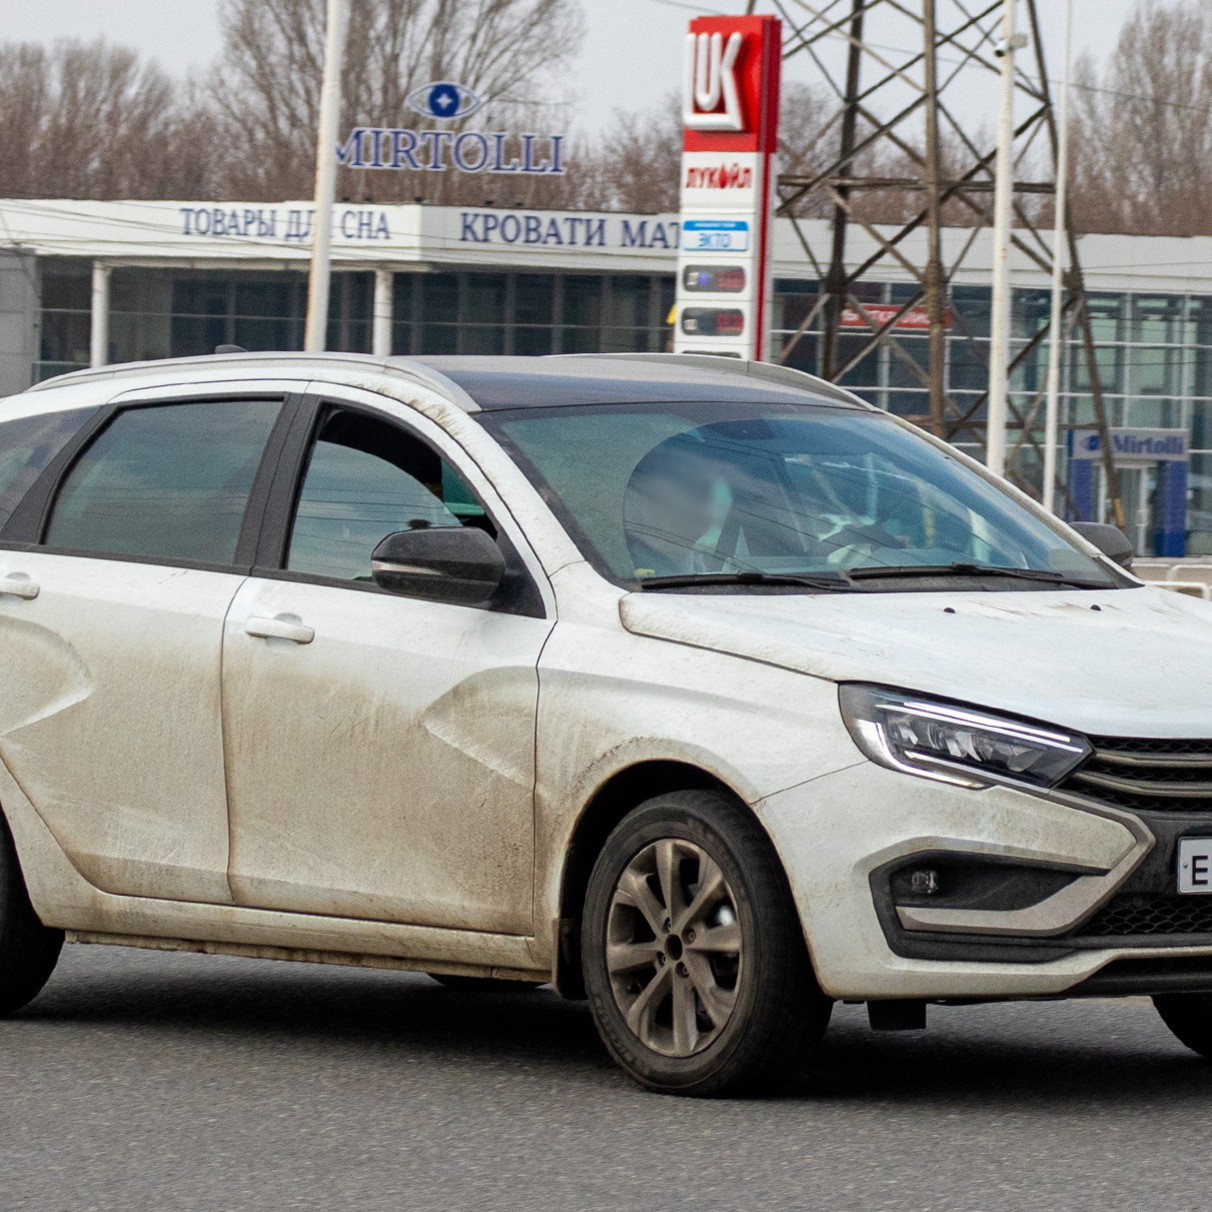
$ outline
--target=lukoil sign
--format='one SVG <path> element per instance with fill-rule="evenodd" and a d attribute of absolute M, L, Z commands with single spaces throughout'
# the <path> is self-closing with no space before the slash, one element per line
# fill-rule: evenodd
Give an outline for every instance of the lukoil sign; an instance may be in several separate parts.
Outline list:
<path fill-rule="evenodd" d="M 565 135 L 497 131 L 455 131 L 447 129 L 414 129 L 410 127 L 358 127 L 354 127 L 336 151 L 337 162 L 346 168 L 442 172 L 449 170 L 472 174 L 562 175 L 565 171 L 562 158 Z M 456 121 L 477 112 L 485 101 L 464 85 L 440 80 L 413 90 L 404 101 L 414 112 L 438 121 Z"/>
<path fill-rule="evenodd" d="M 710 353 L 758 359 L 765 357 L 771 292 L 770 237 L 772 210 L 772 161 L 776 152 L 782 29 L 776 17 L 762 16 L 695 18 L 690 24 L 684 47 L 682 113 L 684 130 L 680 202 L 681 228 L 675 351 L 685 353 Z"/>
<path fill-rule="evenodd" d="M 744 131 L 745 125 L 737 77 L 737 64 L 744 42 L 744 35 L 736 30 L 726 35 L 716 32 L 689 32 L 685 43 L 683 124 L 685 128 L 702 131 Z"/>

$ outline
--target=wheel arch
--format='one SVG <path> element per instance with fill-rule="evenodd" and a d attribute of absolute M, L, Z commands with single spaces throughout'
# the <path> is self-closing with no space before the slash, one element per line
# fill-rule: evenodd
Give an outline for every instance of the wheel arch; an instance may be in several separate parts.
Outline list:
<path fill-rule="evenodd" d="M 34 858 L 29 852 L 32 848 L 27 838 L 20 841 L 19 820 L 15 820 L 10 799 L 4 789 L 0 788 L 0 853 L 8 857 L 13 865 L 12 872 L 18 884 L 17 892 L 30 906 L 31 911 L 41 919 L 34 905 L 29 870 Z M 0 885 L 0 892 L 7 891 Z"/>
<path fill-rule="evenodd" d="M 581 969 L 580 926 L 591 871 L 609 835 L 631 810 L 650 798 L 673 791 L 716 790 L 726 794 L 750 811 L 743 797 L 717 775 L 694 764 L 676 760 L 643 760 L 617 771 L 598 788 L 581 812 L 568 846 L 561 876 L 553 984 L 560 995 L 577 1000 L 586 996 Z"/>
<path fill-rule="evenodd" d="M 16 831 L 7 804 L 8 797 L 0 789 L 0 847 L 10 852 L 23 884 L 28 884 L 25 873 L 25 865 L 22 859 L 22 855 L 17 843 Z"/>

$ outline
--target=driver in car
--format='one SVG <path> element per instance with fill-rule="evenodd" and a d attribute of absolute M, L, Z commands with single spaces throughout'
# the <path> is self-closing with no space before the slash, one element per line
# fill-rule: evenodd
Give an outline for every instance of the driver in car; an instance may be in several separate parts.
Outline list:
<path fill-rule="evenodd" d="M 641 459 L 632 473 L 624 495 L 624 529 L 637 577 L 698 574 L 707 571 L 706 552 L 698 544 L 716 523 L 716 492 L 721 473 L 718 462 L 710 457 L 702 441 L 687 435 L 678 435 L 659 444 Z"/>

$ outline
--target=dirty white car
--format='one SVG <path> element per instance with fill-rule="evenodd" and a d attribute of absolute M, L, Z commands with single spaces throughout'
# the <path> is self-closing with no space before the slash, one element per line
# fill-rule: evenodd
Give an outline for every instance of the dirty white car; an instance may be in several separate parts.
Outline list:
<path fill-rule="evenodd" d="M 170 361 L 70 375 L 0 403 L 0 1008 L 11 1013 L 37 995 L 67 940 L 420 970 L 451 982 L 552 982 L 565 997 L 587 996 L 607 1047 L 633 1078 L 654 1090 L 703 1095 L 771 1087 L 809 1069 L 836 1000 L 867 1003 L 874 1028 L 923 1027 L 928 1003 L 1149 993 L 1181 1040 L 1212 1056 L 1212 611 L 1141 585 L 1112 562 L 1117 535 L 1091 530 L 1102 551 L 949 448 L 827 384 L 779 368 L 689 356 L 384 359 L 281 354 Z"/>

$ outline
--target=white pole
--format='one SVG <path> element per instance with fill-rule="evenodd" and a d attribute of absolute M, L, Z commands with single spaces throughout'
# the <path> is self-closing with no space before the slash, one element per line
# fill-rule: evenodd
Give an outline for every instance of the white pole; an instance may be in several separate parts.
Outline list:
<path fill-rule="evenodd" d="M 92 269 L 90 329 L 90 366 L 95 368 L 109 364 L 109 298 L 111 267 L 99 261 L 94 261 Z"/>
<path fill-rule="evenodd" d="M 374 285 L 373 308 L 372 351 L 376 357 L 390 357 L 392 352 L 392 343 L 394 272 L 390 269 L 379 268 L 375 270 Z"/>
<path fill-rule="evenodd" d="M 1068 109 L 1070 85 L 1073 1 L 1066 0 L 1064 25 L 1062 76 L 1060 90 L 1056 167 L 1055 217 L 1053 235 L 1053 260 L 1051 286 L 1050 340 L 1046 387 L 1045 433 L 1042 502 L 1045 509 L 1055 513 L 1055 492 L 1057 472 L 1059 433 L 1059 391 L 1061 355 L 1064 347 L 1064 336 L 1061 330 L 1063 283 L 1063 267 L 1066 262 L 1066 215 L 1069 132 Z"/>
<path fill-rule="evenodd" d="M 346 0 L 327 0 L 326 44 L 318 126 L 312 249 L 304 349 L 309 352 L 323 351 L 326 344 L 331 263 L 332 212 L 335 199 L 336 169 L 336 153 L 341 100 L 340 85 L 344 46 Z"/>
<path fill-rule="evenodd" d="M 1001 102 L 998 122 L 993 227 L 993 246 L 990 363 L 986 452 L 986 463 L 990 471 L 1001 477 L 1005 470 L 1009 351 L 1010 347 L 1011 305 L 1009 275 L 1010 231 L 1013 179 L 1014 52 L 1020 39 L 1015 34 L 1016 0 L 1003 0 L 1002 39 L 997 51 L 1001 58 Z"/>

